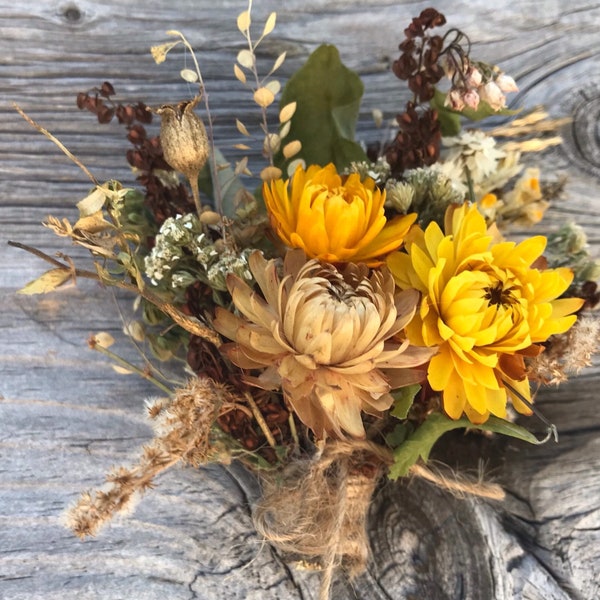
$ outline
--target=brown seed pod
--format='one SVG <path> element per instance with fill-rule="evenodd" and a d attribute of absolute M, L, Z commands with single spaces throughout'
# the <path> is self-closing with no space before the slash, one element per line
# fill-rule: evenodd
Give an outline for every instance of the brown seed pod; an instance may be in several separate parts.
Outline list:
<path fill-rule="evenodd" d="M 174 169 L 180 172 L 189 180 L 198 212 L 201 212 L 198 187 L 198 177 L 209 156 L 209 145 L 205 127 L 201 119 L 193 111 L 200 99 L 197 95 L 193 100 L 180 102 L 176 105 L 164 105 L 155 110 L 161 117 L 160 139 L 165 160 Z"/>

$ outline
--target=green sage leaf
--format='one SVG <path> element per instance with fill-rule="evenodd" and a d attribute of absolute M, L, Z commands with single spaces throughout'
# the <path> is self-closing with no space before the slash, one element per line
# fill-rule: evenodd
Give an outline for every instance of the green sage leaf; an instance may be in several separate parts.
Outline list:
<path fill-rule="evenodd" d="M 304 66 L 299 69 L 286 84 L 281 97 L 280 108 L 297 101 L 297 109 L 291 121 L 291 127 L 286 139 L 301 141 L 302 149 L 293 159 L 303 158 L 308 166 L 314 164 L 324 166 L 332 161 L 340 172 L 353 161 L 366 160 L 366 156 L 359 144 L 354 141 L 355 129 L 364 87 L 358 75 L 343 65 L 336 47 L 332 45 L 322 45 L 311 54 Z M 275 158 L 276 165 L 285 172 L 287 164 L 284 154 L 280 153 Z"/>

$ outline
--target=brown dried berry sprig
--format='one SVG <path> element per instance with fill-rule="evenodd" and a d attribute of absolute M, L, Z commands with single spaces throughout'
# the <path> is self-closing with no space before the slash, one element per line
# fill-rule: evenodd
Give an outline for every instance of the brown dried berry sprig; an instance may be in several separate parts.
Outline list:
<path fill-rule="evenodd" d="M 600 290 L 598 284 L 592 281 L 586 281 L 580 286 L 579 286 L 574 295 L 584 299 L 585 303 L 581 310 L 585 309 L 590 310 L 596 307 L 600 302 Z"/>
<path fill-rule="evenodd" d="M 408 102 L 404 113 L 400 114 L 396 117 L 399 129 L 395 138 L 385 149 L 384 154 L 391 168 L 391 177 L 400 178 L 405 170 L 434 164 L 439 158 L 441 139 L 441 126 L 436 109 L 418 107 L 413 102 Z"/>
<path fill-rule="evenodd" d="M 439 63 L 439 58 L 443 49 L 444 39 L 438 35 L 432 36 L 426 35 L 426 31 L 445 24 L 446 20 L 445 16 L 431 7 L 422 11 L 419 17 L 414 18 L 409 26 L 404 31 L 406 38 L 399 46 L 401 53 L 400 57 L 393 63 L 392 70 L 397 77 L 408 82 L 409 88 L 415 95 L 414 102 L 427 102 L 433 98 L 435 91 L 435 84 L 439 82 L 444 75 L 444 70 Z"/>
<path fill-rule="evenodd" d="M 226 412 L 217 418 L 217 422 L 221 429 L 235 439 L 245 448 L 250 451 L 255 451 L 272 464 L 277 463 L 277 455 L 274 448 L 268 445 L 266 437 L 249 412 L 241 408 Z M 269 392 L 260 392 L 254 394 L 255 403 L 274 439 L 277 446 L 288 446 L 294 443 L 289 426 L 289 412 L 280 396 Z"/>
<path fill-rule="evenodd" d="M 144 102 L 139 101 L 131 104 L 116 103 L 112 98 L 116 93 L 113 86 L 108 82 L 103 82 L 102 86 L 77 94 L 77 106 L 82 110 L 87 110 L 97 116 L 99 122 L 105 124 L 111 122 L 115 116 L 120 124 L 125 125 L 127 129 L 127 139 L 134 146 L 126 152 L 127 162 L 137 170 L 137 181 L 146 188 L 145 203 L 151 212 L 158 229 L 167 218 L 194 211 L 194 203 L 183 183 L 178 183 L 167 181 L 166 175 L 173 171 L 164 158 L 159 136 L 149 136 L 144 125 L 152 124 L 153 114 Z"/>
<path fill-rule="evenodd" d="M 139 123 L 148 124 L 152 122 L 152 114 L 146 105 L 141 101 L 135 104 L 124 105 L 120 103 L 115 103 L 110 96 L 115 96 L 115 90 L 110 82 L 105 81 L 101 85 L 85 92 L 80 92 L 77 96 L 77 107 L 82 110 L 85 109 L 97 116 L 99 122 L 104 124 L 108 123 L 116 116 L 120 124 L 131 125 L 137 120 Z"/>
<path fill-rule="evenodd" d="M 406 81 L 413 94 L 412 100 L 407 103 L 405 111 L 397 115 L 396 119 L 399 129 L 395 139 L 390 143 L 383 147 L 382 152 L 391 168 L 391 177 L 400 178 L 405 170 L 431 165 L 439 159 L 441 140 L 441 127 L 436 110 L 430 107 L 430 101 L 435 97 L 437 83 L 446 75 L 451 78 L 453 86 L 466 85 L 464 81 L 457 82 L 458 79 L 468 77 L 470 43 L 467 37 L 457 29 L 451 29 L 443 35 L 430 35 L 430 30 L 447 24 L 445 16 L 434 8 L 427 8 L 414 18 L 404 32 L 405 38 L 399 46 L 401 53 L 398 59 L 392 64 L 392 70 L 397 77 Z"/>
<path fill-rule="evenodd" d="M 181 182 L 176 182 L 175 175 L 172 182 L 166 182 L 168 174 L 175 172 L 164 159 L 163 150 L 158 136 L 148 136 L 146 129 L 141 124 L 134 124 L 128 128 L 127 138 L 133 146 L 126 154 L 128 163 L 137 170 L 137 181 L 146 188 L 145 203 L 152 213 L 158 228 L 168 217 L 174 217 L 178 214 L 187 214 L 195 211 L 194 203 L 185 185 Z"/>
<path fill-rule="evenodd" d="M 382 152 L 391 168 L 391 177 L 400 178 L 405 170 L 431 165 L 439 158 L 441 139 L 441 127 L 436 110 L 429 107 L 429 102 L 434 97 L 436 84 L 441 80 L 445 73 L 440 61 L 444 48 L 445 37 L 438 35 L 429 35 L 427 31 L 446 24 L 446 17 L 434 8 L 427 8 L 414 18 L 404 31 L 405 39 L 399 46 L 401 53 L 399 58 L 392 64 L 392 70 L 397 77 L 408 82 L 409 89 L 413 92 L 413 99 L 406 104 L 405 111 L 397 115 L 398 133 L 392 142 L 383 147 Z"/>

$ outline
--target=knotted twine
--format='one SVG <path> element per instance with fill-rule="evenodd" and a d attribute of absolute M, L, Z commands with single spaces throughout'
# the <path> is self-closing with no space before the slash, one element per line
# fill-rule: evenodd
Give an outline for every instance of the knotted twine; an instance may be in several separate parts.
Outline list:
<path fill-rule="evenodd" d="M 334 572 L 341 567 L 352 579 L 365 572 L 369 553 L 369 545 L 367 531 L 367 517 L 371 499 L 378 481 L 393 461 L 393 454 L 389 449 L 369 441 L 329 441 L 319 453 L 310 459 L 293 461 L 281 474 L 263 482 L 263 497 L 254 509 L 253 519 L 257 532 L 285 555 L 318 563 L 322 570 L 319 600 L 329 600 Z M 410 470 L 411 475 L 425 479 L 457 495 L 473 495 L 499 500 L 505 496 L 500 486 L 467 479 L 456 475 L 446 476 L 417 463 Z"/>

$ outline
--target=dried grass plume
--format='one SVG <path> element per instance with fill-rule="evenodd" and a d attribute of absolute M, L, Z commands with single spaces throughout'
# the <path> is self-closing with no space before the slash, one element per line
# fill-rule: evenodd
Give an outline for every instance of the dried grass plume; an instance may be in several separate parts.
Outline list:
<path fill-rule="evenodd" d="M 133 467 L 117 467 L 107 475 L 105 488 L 83 492 L 78 501 L 65 515 L 66 524 L 79 538 L 95 535 L 103 525 L 118 513 L 130 509 L 137 496 L 153 486 L 154 479 L 159 473 L 181 461 L 196 467 L 214 458 L 215 450 L 211 442 L 211 430 L 214 422 L 220 412 L 229 410 L 236 405 L 236 399 L 224 385 L 205 377 L 192 379 L 183 388 L 176 390 L 173 399 L 156 400 L 148 406 L 148 415 L 152 419 L 156 436 L 143 450 L 138 462 Z"/>

